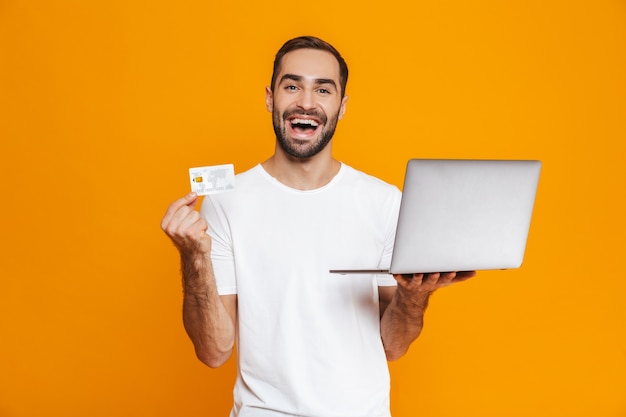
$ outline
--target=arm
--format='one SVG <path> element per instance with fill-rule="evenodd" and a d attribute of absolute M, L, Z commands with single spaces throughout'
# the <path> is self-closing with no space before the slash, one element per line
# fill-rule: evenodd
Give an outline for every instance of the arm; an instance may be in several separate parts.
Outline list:
<path fill-rule="evenodd" d="M 183 305 L 183 320 L 186 332 L 192 341 L 198 358 L 209 367 L 219 367 L 231 356 L 235 338 L 236 306 L 236 295 L 219 296 L 210 257 L 211 249 L 211 237 L 206 233 L 208 225 L 195 209 L 198 199 L 197 195 L 192 193 L 171 204 L 162 220 L 161 227 L 180 252 L 184 294 Z"/>
<path fill-rule="evenodd" d="M 420 335 L 423 325 L 423 319 L 430 295 L 437 289 L 458 282 L 463 281 L 475 275 L 475 271 L 459 272 L 423 274 L 393 275 L 397 282 L 397 287 L 379 287 L 379 293 L 381 309 L 381 335 L 387 359 L 391 361 L 399 359 L 407 352 L 411 343 Z"/>

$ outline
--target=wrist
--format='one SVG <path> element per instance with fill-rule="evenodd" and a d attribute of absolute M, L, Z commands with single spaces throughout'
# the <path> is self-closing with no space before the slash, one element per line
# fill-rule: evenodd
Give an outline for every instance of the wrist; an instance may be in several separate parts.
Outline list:
<path fill-rule="evenodd" d="M 180 251 L 181 264 L 185 267 L 189 268 L 193 268 L 200 271 L 211 266 L 211 262 L 210 251 L 207 252 L 202 250 L 198 247 L 191 250 Z"/>
<path fill-rule="evenodd" d="M 195 290 L 199 290 L 203 291 L 209 278 L 212 274 L 212 265 L 210 255 L 198 252 L 190 253 L 189 252 L 185 253 L 181 252 L 181 269 L 183 280 L 183 284 L 186 291 Z"/>
<path fill-rule="evenodd" d="M 400 308 L 406 312 L 412 312 L 420 314 L 426 309 L 428 305 L 429 299 L 433 291 L 425 292 L 413 292 L 406 289 L 400 286 L 398 286 L 396 293 L 397 303 Z"/>

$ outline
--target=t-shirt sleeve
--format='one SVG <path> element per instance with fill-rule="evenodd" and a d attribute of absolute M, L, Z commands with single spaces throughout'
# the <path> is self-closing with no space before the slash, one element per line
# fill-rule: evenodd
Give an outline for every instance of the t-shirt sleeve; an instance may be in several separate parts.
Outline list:
<path fill-rule="evenodd" d="M 389 268 L 391 261 L 399 212 L 401 197 L 401 193 L 398 189 L 394 189 L 394 192 L 390 201 L 390 205 L 387 211 L 386 227 L 387 231 L 385 241 L 383 254 L 378 268 L 385 269 Z M 397 283 L 394 277 L 388 273 L 384 275 L 377 275 L 377 282 L 379 286 L 395 286 Z"/>
<path fill-rule="evenodd" d="M 237 294 L 237 290 L 235 268 L 231 234 L 227 218 L 221 204 L 217 201 L 212 200 L 210 196 L 206 196 L 203 202 L 200 211 L 201 216 L 206 220 L 209 226 L 207 232 L 212 238 L 211 258 L 219 295 Z"/>

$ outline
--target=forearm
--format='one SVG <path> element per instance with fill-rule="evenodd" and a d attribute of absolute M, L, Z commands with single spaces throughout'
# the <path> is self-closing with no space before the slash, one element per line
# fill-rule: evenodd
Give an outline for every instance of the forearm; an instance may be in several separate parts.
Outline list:
<path fill-rule="evenodd" d="M 411 343 L 420 335 L 423 325 L 424 314 L 428 304 L 430 293 L 428 292 L 417 296 L 406 294 L 406 290 L 399 286 L 394 295 L 390 303 L 384 312 L 381 318 L 381 335 L 387 358 L 389 361 L 397 360 L 407 352 Z"/>
<path fill-rule="evenodd" d="M 223 364 L 231 355 L 235 338 L 235 328 L 234 319 L 224 305 L 218 293 L 211 262 L 208 256 L 181 256 L 184 295 L 183 306 L 183 319 L 185 330 L 192 341 L 198 358 L 209 367 L 217 367 Z"/>

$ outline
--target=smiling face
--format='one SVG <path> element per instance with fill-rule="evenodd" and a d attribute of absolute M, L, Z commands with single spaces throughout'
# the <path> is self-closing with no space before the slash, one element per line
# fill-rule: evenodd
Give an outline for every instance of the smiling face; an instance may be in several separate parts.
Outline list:
<path fill-rule="evenodd" d="M 273 126 L 280 149 L 292 157 L 300 159 L 311 158 L 324 150 L 334 135 L 337 122 L 344 114 L 347 97 L 343 97 L 340 84 L 339 65 L 335 57 L 329 52 L 313 49 L 297 49 L 284 55 L 273 87 L 266 90 L 266 102 L 268 110 L 272 112 Z"/>

